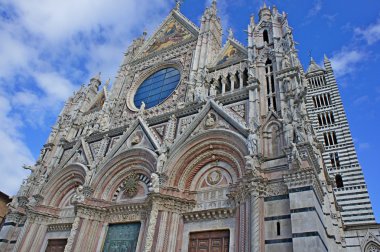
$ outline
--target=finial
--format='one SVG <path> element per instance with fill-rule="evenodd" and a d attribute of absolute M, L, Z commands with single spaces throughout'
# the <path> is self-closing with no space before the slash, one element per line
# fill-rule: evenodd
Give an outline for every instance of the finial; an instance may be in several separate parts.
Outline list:
<path fill-rule="evenodd" d="M 263 8 L 267 8 L 266 1 L 264 0 Z"/>
<path fill-rule="evenodd" d="M 314 61 L 314 60 L 312 56 L 312 51 L 310 48 L 309 53 L 310 62 Z"/>
<path fill-rule="evenodd" d="M 250 19 L 250 24 L 253 25 L 255 24 L 255 21 L 254 14 L 251 14 Z"/>
<path fill-rule="evenodd" d="M 216 7 L 217 3 L 217 0 L 213 0 L 212 3 L 212 5 L 211 5 L 213 9 L 214 9 L 218 8 Z"/>
<path fill-rule="evenodd" d="M 228 33 L 229 34 L 228 37 L 230 39 L 232 39 L 234 36 L 232 28 L 229 28 Z"/>
<path fill-rule="evenodd" d="M 324 54 L 324 61 L 330 61 L 326 54 Z"/>
<path fill-rule="evenodd" d="M 183 1 L 184 0 L 176 0 L 176 4 L 175 9 L 176 11 L 180 11 L 180 7 Z"/>

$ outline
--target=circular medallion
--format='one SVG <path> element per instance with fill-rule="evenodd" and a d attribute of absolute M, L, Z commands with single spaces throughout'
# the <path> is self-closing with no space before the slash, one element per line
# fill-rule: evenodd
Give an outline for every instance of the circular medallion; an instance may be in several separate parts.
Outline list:
<path fill-rule="evenodd" d="M 169 67 L 160 70 L 151 75 L 146 79 L 142 83 L 138 88 L 134 97 L 134 103 L 137 108 L 140 108 L 143 102 L 145 104 L 145 108 L 148 109 L 155 106 L 159 104 L 169 97 L 173 92 L 179 83 L 181 78 L 180 71 L 173 67 Z"/>
<path fill-rule="evenodd" d="M 207 176 L 207 183 L 211 185 L 216 185 L 221 181 L 222 177 L 222 173 L 218 170 L 214 170 L 210 172 Z"/>

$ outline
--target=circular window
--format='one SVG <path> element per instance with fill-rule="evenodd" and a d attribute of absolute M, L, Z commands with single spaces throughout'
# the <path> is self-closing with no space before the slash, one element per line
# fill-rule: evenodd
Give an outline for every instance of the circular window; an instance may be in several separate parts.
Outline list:
<path fill-rule="evenodd" d="M 145 104 L 145 108 L 150 108 L 155 106 L 163 102 L 166 98 L 170 96 L 177 86 L 180 80 L 180 72 L 176 68 L 170 67 L 168 68 L 162 69 L 153 74 L 143 81 L 143 82 L 138 88 L 134 97 L 134 103 L 137 108 L 140 108 L 143 101 Z"/>

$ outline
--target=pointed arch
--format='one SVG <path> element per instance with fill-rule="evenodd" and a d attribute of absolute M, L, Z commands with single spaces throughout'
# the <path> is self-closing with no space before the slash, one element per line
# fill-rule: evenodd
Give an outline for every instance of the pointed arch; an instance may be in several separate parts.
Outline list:
<path fill-rule="evenodd" d="M 245 171 L 245 160 L 244 156 L 248 155 L 248 151 L 245 140 L 242 136 L 229 130 L 217 129 L 209 130 L 187 140 L 181 145 L 177 147 L 168 160 L 166 168 L 166 172 L 169 178 L 167 185 L 170 187 L 177 187 L 181 190 L 189 190 L 194 177 L 204 167 L 210 163 L 218 161 L 223 162 L 229 165 L 234 173 L 233 177 L 237 178 L 237 179 L 242 177 Z"/>
<path fill-rule="evenodd" d="M 269 157 L 269 158 L 281 156 L 282 154 L 283 140 L 281 132 L 282 131 L 282 127 L 281 123 L 277 120 L 272 120 L 267 122 L 263 128 L 263 152 L 265 157 Z"/>
<path fill-rule="evenodd" d="M 134 172 L 145 175 L 145 176 L 150 178 L 150 174 L 156 170 L 157 155 L 152 151 L 148 149 L 142 148 L 134 148 L 123 152 L 109 160 L 104 166 L 102 166 L 91 182 L 91 186 L 94 190 L 94 197 L 97 198 L 109 201 L 111 201 L 115 193 L 124 179 L 132 172 Z"/>
<path fill-rule="evenodd" d="M 44 187 L 42 193 L 45 197 L 42 204 L 56 207 L 60 207 L 62 206 L 61 202 L 64 201 L 68 194 L 73 191 L 77 187 L 84 184 L 86 173 L 88 169 L 85 165 L 78 163 L 73 163 L 61 169 L 57 172 L 53 174 L 47 183 Z"/>

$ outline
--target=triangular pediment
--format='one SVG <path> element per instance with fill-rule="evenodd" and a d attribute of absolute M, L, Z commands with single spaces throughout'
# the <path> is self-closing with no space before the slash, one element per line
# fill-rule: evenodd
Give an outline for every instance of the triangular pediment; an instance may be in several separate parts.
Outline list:
<path fill-rule="evenodd" d="M 86 144 L 83 138 L 79 141 L 71 148 L 63 151 L 59 164 L 59 168 L 62 168 L 70 164 L 79 163 L 84 165 L 88 165 L 92 163 L 92 158 L 90 153 L 89 152 L 88 146 L 85 146 L 87 143 Z"/>
<path fill-rule="evenodd" d="M 138 118 L 124 134 L 120 137 L 114 143 L 112 147 L 107 154 L 104 160 L 106 161 L 115 156 L 129 149 L 136 148 L 142 148 L 149 149 L 154 151 L 158 150 L 160 146 L 159 141 L 151 131 L 146 123 L 140 118 Z"/>
<path fill-rule="evenodd" d="M 141 49 L 137 57 L 138 58 L 144 57 L 178 45 L 186 43 L 186 42 L 197 38 L 199 31 L 199 29 L 178 11 L 173 10 L 150 39 L 146 41 L 144 45 Z"/>
<path fill-rule="evenodd" d="M 171 149 L 175 149 L 189 138 L 196 135 L 208 130 L 217 129 L 224 129 L 236 132 L 244 137 L 248 137 L 248 129 L 227 112 L 223 107 L 219 105 L 213 100 L 209 100 L 202 110 L 194 117 L 189 125 L 185 129 L 181 134 L 175 141 Z"/>
<path fill-rule="evenodd" d="M 219 54 L 216 58 L 216 60 L 213 65 L 215 67 L 223 66 L 226 65 L 246 59 L 247 59 L 248 56 L 247 49 L 242 45 L 233 39 L 229 38 Z"/>

